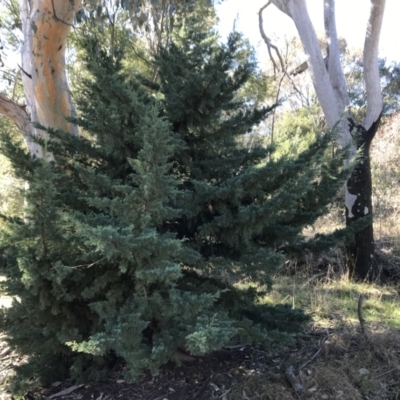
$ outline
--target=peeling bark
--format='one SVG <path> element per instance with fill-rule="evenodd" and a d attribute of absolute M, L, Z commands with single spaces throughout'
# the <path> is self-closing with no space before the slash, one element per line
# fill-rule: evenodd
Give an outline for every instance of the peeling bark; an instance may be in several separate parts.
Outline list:
<path fill-rule="evenodd" d="M 372 212 L 372 179 L 370 163 L 370 147 L 380 123 L 383 107 L 383 102 L 380 81 L 378 59 L 378 53 L 379 41 L 386 0 L 370 0 L 371 7 L 364 46 L 364 78 L 366 86 L 367 115 L 358 130 L 357 148 L 361 149 L 361 159 L 352 174 L 347 185 L 357 197 L 351 209 L 347 208 L 346 213 L 346 224 L 348 225 Z M 379 268 L 375 259 L 375 247 L 372 223 L 356 234 L 354 240 L 347 248 L 347 257 L 349 265 L 356 278 L 373 280 L 379 277 Z M 354 215 L 349 219 L 349 211 Z"/>
<path fill-rule="evenodd" d="M 352 131 L 356 137 L 356 141 L 360 159 L 347 182 L 347 186 L 350 194 L 355 198 L 352 207 L 346 210 L 346 224 L 349 225 L 358 220 L 372 215 L 372 181 L 370 161 L 370 146 L 379 126 L 381 115 L 367 131 L 362 125 L 355 126 L 351 120 Z M 378 266 L 374 258 L 375 248 L 373 229 L 372 223 L 355 234 L 354 240 L 347 247 L 347 258 L 351 273 L 357 278 L 372 280 L 378 278 Z"/>
<path fill-rule="evenodd" d="M 69 90 L 65 68 L 65 54 L 67 38 L 76 12 L 80 8 L 81 0 L 20 0 L 20 13 L 22 25 L 23 39 L 21 45 L 22 69 L 22 79 L 30 122 L 29 131 L 22 131 L 25 137 L 29 135 L 45 138 L 46 134 L 42 131 L 36 129 L 31 123 L 38 123 L 44 126 L 67 131 L 74 135 L 78 134 L 77 127 L 67 121 L 65 117 L 74 115 L 75 111 Z M 27 144 L 32 155 L 41 158 L 45 156 L 43 149 L 30 140 Z"/>

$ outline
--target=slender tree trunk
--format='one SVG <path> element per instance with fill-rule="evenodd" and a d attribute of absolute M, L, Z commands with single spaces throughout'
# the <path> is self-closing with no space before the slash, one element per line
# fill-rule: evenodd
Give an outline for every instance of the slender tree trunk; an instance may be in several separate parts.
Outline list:
<path fill-rule="evenodd" d="M 273 4 L 294 21 L 306 55 L 314 87 L 328 124 L 331 128 L 338 123 L 339 130 L 338 145 L 342 146 L 351 145 L 351 138 L 349 129 L 342 115 L 348 115 L 349 97 L 346 83 L 340 61 L 339 47 L 335 19 L 335 0 L 324 0 L 323 4 L 324 8 L 325 31 L 328 44 L 326 61 L 323 57 L 314 28 L 309 18 L 305 0 L 271 0 L 265 5 Z M 367 113 L 362 125 L 357 125 L 357 147 L 361 153 L 361 159 L 345 186 L 346 224 L 350 225 L 356 221 L 372 213 L 372 186 L 369 153 L 370 145 L 378 127 L 383 106 L 378 65 L 378 47 L 383 15 L 385 7 L 385 0 L 370 0 L 370 14 L 365 38 L 363 59 L 366 90 Z M 374 246 L 372 220 L 370 226 L 357 233 L 353 241 L 348 247 L 348 258 L 349 264 L 355 278 L 370 279 L 378 275 L 378 269 L 374 259 Z M 350 153 L 354 154 L 355 149 L 352 145 Z"/>
<path fill-rule="evenodd" d="M 351 195 L 356 197 L 352 209 L 346 209 L 346 225 L 351 225 L 352 223 L 368 216 L 371 218 L 371 222 L 367 227 L 356 233 L 354 239 L 347 247 L 347 259 L 352 275 L 357 279 L 365 279 L 372 280 L 378 278 L 379 272 L 378 266 L 374 258 L 374 239 L 372 219 L 372 180 L 370 160 L 370 147 L 379 125 L 381 116 L 374 124 L 367 131 L 363 126 L 359 125 L 352 130 L 355 135 L 358 150 L 360 153 L 358 162 L 347 183 L 348 190 Z"/>

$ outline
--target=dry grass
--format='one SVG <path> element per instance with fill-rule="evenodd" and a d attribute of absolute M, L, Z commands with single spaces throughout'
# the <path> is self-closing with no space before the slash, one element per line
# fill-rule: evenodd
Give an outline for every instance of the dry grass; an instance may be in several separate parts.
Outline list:
<path fill-rule="evenodd" d="M 398 134 L 400 130 L 400 112 L 385 120 L 374 139 L 371 149 L 371 164 L 374 181 L 373 192 L 373 197 L 375 218 L 375 222 L 374 226 L 376 238 L 382 242 L 390 246 L 391 249 L 400 251 L 400 150 L 400 135 Z"/>
<path fill-rule="evenodd" d="M 400 399 L 400 206 L 400 136 L 394 136 L 400 128 L 400 114 L 390 121 L 390 128 L 380 132 L 376 140 L 377 146 L 372 149 L 374 182 L 374 196 L 375 218 L 374 227 L 379 259 L 385 262 L 386 271 L 391 268 L 396 281 L 386 285 L 355 282 L 350 279 L 342 252 L 336 248 L 319 259 L 307 256 L 297 264 L 294 260 L 275 277 L 275 287 L 263 301 L 270 303 L 286 303 L 296 308 L 302 308 L 313 316 L 313 322 L 305 333 L 296 337 L 294 347 L 278 356 L 279 362 L 274 366 L 268 365 L 262 372 L 244 379 L 233 391 L 231 399 L 298 399 L 293 389 L 285 377 L 284 370 L 290 365 L 295 366 L 297 376 L 305 390 L 304 399 L 346 399 L 393 400 Z M 332 208 L 332 212 L 320 220 L 307 233 L 313 235 L 318 232 L 328 232 L 344 225 L 343 216 L 338 209 Z M 366 335 L 361 333 L 359 317 L 357 312 L 358 300 L 361 294 L 365 296 L 363 311 L 366 327 Z"/>
<path fill-rule="evenodd" d="M 309 280 L 311 276 L 300 271 L 292 276 L 278 276 L 273 290 L 264 300 L 268 302 L 286 302 L 294 306 L 303 308 L 313 315 L 313 322 L 304 334 L 296 336 L 294 347 L 274 357 L 279 361 L 274 365 L 267 365 L 264 370 L 243 379 L 228 399 L 296 399 L 294 391 L 285 377 L 284 371 L 290 365 L 294 365 L 298 377 L 305 390 L 305 399 L 367 399 L 371 400 L 400 399 L 400 286 L 383 286 L 352 282 L 345 274 Z M 367 331 L 365 335 L 361 333 L 357 310 L 359 294 L 366 295 L 363 310 Z"/>

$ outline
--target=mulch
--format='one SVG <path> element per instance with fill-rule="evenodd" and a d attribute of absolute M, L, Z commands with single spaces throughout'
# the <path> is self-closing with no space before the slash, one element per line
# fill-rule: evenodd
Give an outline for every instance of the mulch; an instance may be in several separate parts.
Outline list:
<path fill-rule="evenodd" d="M 153 376 L 149 373 L 145 374 L 135 383 L 128 383 L 122 378 L 123 366 L 122 364 L 104 380 L 82 385 L 76 385 L 66 382 L 49 388 L 43 389 L 38 394 L 26 393 L 25 399 L 59 399 L 76 400 L 80 399 L 109 400 L 194 400 L 227 399 L 232 386 L 244 375 L 253 373 L 266 364 L 273 362 L 266 352 L 259 348 L 250 346 L 233 346 L 204 357 L 198 358 L 192 362 L 184 362 L 179 366 L 174 363 L 169 363 L 162 368 L 157 376 Z"/>

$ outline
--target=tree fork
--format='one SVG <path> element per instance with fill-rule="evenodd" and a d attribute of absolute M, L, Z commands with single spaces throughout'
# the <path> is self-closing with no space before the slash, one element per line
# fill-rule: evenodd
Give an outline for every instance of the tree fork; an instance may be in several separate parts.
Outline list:
<path fill-rule="evenodd" d="M 362 125 L 355 125 L 352 119 L 349 119 L 350 125 L 350 131 L 353 133 L 359 153 L 359 159 L 350 177 L 347 182 L 347 187 L 350 194 L 356 196 L 353 204 L 350 210 L 346 207 L 346 225 L 348 226 L 362 218 L 369 217 L 372 213 L 372 180 L 370 160 L 370 146 L 379 126 L 382 113 L 367 131 Z M 379 272 L 377 264 L 374 257 L 375 249 L 372 219 L 370 224 L 355 234 L 354 239 L 347 247 L 347 262 L 350 268 L 352 275 L 357 279 L 365 279 L 372 280 L 379 277 Z"/>

